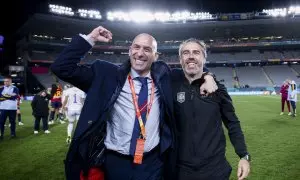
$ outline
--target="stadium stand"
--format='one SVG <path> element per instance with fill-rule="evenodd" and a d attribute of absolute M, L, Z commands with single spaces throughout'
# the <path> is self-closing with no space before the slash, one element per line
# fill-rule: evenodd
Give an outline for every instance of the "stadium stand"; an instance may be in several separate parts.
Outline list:
<path fill-rule="evenodd" d="M 44 51 L 32 51 L 31 55 L 31 59 L 34 60 L 43 60 L 50 61 L 54 61 L 58 54 L 59 53 L 51 53 Z"/>
<path fill-rule="evenodd" d="M 253 50 L 250 52 L 231 52 L 233 53 L 227 52 L 228 53 L 222 52 L 223 53 L 208 52 L 208 56 L 207 61 L 212 62 L 210 63 L 215 63 L 219 61 L 234 61 L 238 62 L 250 60 L 258 60 L 281 59 L 294 59 L 300 58 L 300 52 L 298 55 L 297 51 L 286 51 L 282 52 L 276 51 L 265 51 L 265 52 L 261 54 L 258 50 Z M 94 53 L 92 54 L 87 54 L 84 58 L 85 61 L 96 60 L 96 59 L 105 60 L 116 63 L 121 63 L 127 60 L 129 55 L 125 54 L 104 54 Z M 58 54 L 56 53 L 50 53 L 38 51 L 34 51 L 30 54 L 32 54 L 31 59 L 34 60 L 45 60 L 52 61 L 56 58 Z M 170 62 L 173 63 L 178 62 L 178 57 L 177 52 L 172 52 L 174 53 L 162 53 L 158 58 L 166 62 Z"/>
<path fill-rule="evenodd" d="M 272 66 L 265 66 L 264 68 L 265 70 L 268 74 L 274 83 L 275 86 L 281 86 L 283 82 L 287 79 L 299 80 L 297 76 L 291 69 L 288 65 L 274 65 Z"/>
<path fill-rule="evenodd" d="M 50 87 L 51 87 L 52 83 L 53 85 L 54 80 L 50 73 L 46 73 L 48 74 L 34 74 L 35 76 L 38 80 L 45 88 Z"/>
<path fill-rule="evenodd" d="M 191 13 L 188 20 L 167 18 L 169 20 L 161 22 L 158 18 L 150 23 L 146 23 L 142 25 L 133 21 L 129 22 L 116 18 L 112 21 L 113 17 L 118 15 L 96 17 L 84 16 L 76 11 L 72 12 L 57 13 L 54 9 L 59 7 L 51 5 L 50 10 L 50 14 L 35 14 L 18 30 L 19 37 L 23 37 L 23 45 L 30 48 L 24 48 L 22 56 L 29 62 L 33 62 L 33 66 L 40 63 L 48 63 L 54 60 L 61 51 L 70 41 L 72 36 L 81 33 L 87 33 L 99 24 L 95 18 L 115 34 L 112 42 L 108 43 L 97 43 L 83 59 L 83 63 L 91 63 L 97 60 L 105 60 L 113 63 L 120 64 L 128 59 L 128 48 L 132 42 L 132 38 L 139 33 L 148 33 L 153 35 L 158 41 L 159 60 L 162 60 L 174 67 L 180 67 L 178 55 L 178 46 L 183 40 L 193 37 L 203 40 L 208 46 L 208 58 L 207 58 L 209 69 L 229 88 L 244 88 L 247 84 L 248 90 L 257 88 L 280 86 L 283 80 L 289 78 L 298 81 L 300 70 L 300 65 L 294 65 L 300 61 L 300 37 L 298 31 L 300 24 L 300 18 L 295 16 L 296 12 L 287 12 L 286 18 L 276 18 L 272 12 L 256 13 L 243 13 L 243 19 L 239 18 L 236 13 L 234 16 L 227 14 L 218 14 L 212 15 L 203 13 L 194 20 Z M 53 82 L 53 77 L 48 73 L 38 74 L 34 72 L 33 73 L 46 87 Z M 281 27 L 289 25 L 289 33 Z M 184 22 L 185 28 L 181 28 Z M 28 53 L 28 57 L 23 55 Z M 22 43 L 19 44 L 22 49 Z M 279 64 L 286 64 L 282 66 Z"/>
<path fill-rule="evenodd" d="M 234 87 L 233 71 L 232 68 L 228 67 L 213 67 L 209 68 L 211 72 L 212 72 L 216 75 L 217 79 L 218 80 L 228 88 L 230 88 Z"/>
<path fill-rule="evenodd" d="M 300 74 L 300 65 L 291 65 L 291 69 L 292 67 L 294 71 L 295 69 L 296 73 L 298 73 L 297 76 L 299 76 Z"/>
<path fill-rule="evenodd" d="M 288 78 L 292 79 L 296 79 L 300 72 L 300 65 L 294 65 L 290 67 L 286 65 L 276 65 L 272 66 L 264 66 L 266 74 L 264 74 L 263 69 L 259 66 L 253 66 L 237 67 L 235 68 L 239 82 L 241 87 L 247 85 L 251 87 L 257 87 L 280 86 L 284 80 Z M 257 50 L 253 50 L 250 52 L 218 53 L 208 53 L 208 62 L 212 63 L 228 61 L 232 61 L 241 62 L 247 60 L 258 60 L 263 58 L 270 59 L 279 59 L 282 57 L 295 57 L 294 54 L 297 55 L 297 51 L 286 51 L 282 52 L 276 51 L 266 51 L 262 54 Z M 88 53 L 83 59 L 83 63 L 91 63 L 96 60 L 105 60 L 110 62 L 119 64 L 124 62 L 129 59 L 127 54 L 108 54 L 92 53 Z M 230 88 L 234 87 L 234 78 L 233 69 L 228 67 L 210 67 L 211 71 L 215 73 L 218 78 L 224 83 L 226 87 Z M 31 59 L 36 60 L 48 60 L 53 61 L 58 54 L 52 53 L 48 53 L 44 52 L 34 51 L 32 53 Z M 42 74 L 33 72 L 34 74 L 41 83 L 47 87 L 53 82 L 53 78 L 50 74 L 46 73 Z M 178 55 L 174 53 L 162 53 L 159 59 L 164 61 L 168 63 L 174 63 L 179 64 Z M 267 81 L 270 76 L 271 82 Z M 274 84 L 270 83 L 273 82 Z"/>
<path fill-rule="evenodd" d="M 249 52 L 241 52 L 223 53 L 211 53 L 213 52 L 208 53 L 208 60 L 209 62 L 224 61 L 230 61 L 235 60 L 233 61 L 242 60 L 262 60 L 263 58 L 259 52 L 258 50 L 253 50 Z"/>
<path fill-rule="evenodd" d="M 260 66 L 250 67 L 252 66 L 249 66 L 245 67 L 235 67 L 239 81 L 241 86 L 249 85 L 251 87 L 261 87 L 272 86 L 272 84 L 269 84 L 269 83 L 262 70 Z"/>

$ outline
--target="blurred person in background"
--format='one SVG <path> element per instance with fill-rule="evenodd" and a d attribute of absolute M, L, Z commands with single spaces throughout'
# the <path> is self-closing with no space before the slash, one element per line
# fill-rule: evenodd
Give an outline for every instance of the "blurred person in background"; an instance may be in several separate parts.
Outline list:
<path fill-rule="evenodd" d="M 17 137 L 16 136 L 16 124 L 17 104 L 17 99 L 19 92 L 18 88 L 12 85 L 12 77 L 8 76 L 4 78 L 4 85 L 0 90 L 0 125 L 1 131 L 0 140 L 4 138 L 5 123 L 8 116 L 9 118 L 11 133 L 11 138 Z"/>
<path fill-rule="evenodd" d="M 292 111 L 292 117 L 296 117 L 296 111 L 297 95 L 297 86 L 294 80 L 292 80 L 289 87 L 288 94 L 288 100 L 291 104 L 293 113 Z"/>
<path fill-rule="evenodd" d="M 288 94 L 289 84 L 289 80 L 287 79 L 288 80 L 284 81 L 283 85 L 282 85 L 280 90 L 281 98 L 281 111 L 280 115 L 283 115 L 284 113 L 284 109 L 285 103 L 287 104 L 288 112 L 289 112 L 288 115 L 291 115 L 292 114 L 290 110 L 290 104 L 288 100 Z"/>
<path fill-rule="evenodd" d="M 66 123 L 60 118 L 61 116 L 60 111 L 59 113 L 61 106 L 62 108 L 62 95 L 63 91 L 61 85 L 59 83 L 53 84 L 52 83 L 51 92 L 51 110 L 49 118 L 49 124 L 54 124 L 54 118 L 56 113 L 56 118 L 55 120 L 59 119 L 61 124 L 62 124 Z"/>
<path fill-rule="evenodd" d="M 25 124 L 22 122 L 21 115 L 20 105 L 22 101 L 21 102 L 21 97 L 18 93 L 17 100 L 17 111 L 18 125 L 22 126 L 23 125 Z"/>
<path fill-rule="evenodd" d="M 17 114 L 18 124 L 19 126 L 23 126 L 24 124 L 22 121 L 21 116 L 20 105 L 22 101 L 21 102 L 21 97 L 19 94 L 17 97 Z M 9 124 L 9 128 L 11 126 L 10 122 Z"/>
<path fill-rule="evenodd" d="M 45 134 L 49 134 L 50 132 L 48 129 L 48 124 L 49 106 L 49 101 L 51 98 L 52 97 L 48 94 L 47 94 L 46 90 L 41 91 L 41 92 L 34 96 L 33 100 L 31 103 L 32 111 L 32 115 L 33 115 L 35 119 L 34 126 L 34 134 L 39 134 L 40 124 L 41 119 L 43 123 L 43 129 Z"/>
<path fill-rule="evenodd" d="M 79 89 L 75 87 L 69 87 L 68 89 L 64 91 L 63 95 L 64 97 L 63 105 L 62 109 L 64 110 L 66 117 L 68 121 L 67 134 L 67 141 L 66 139 L 67 144 L 70 144 L 71 142 L 71 137 L 73 132 L 74 124 L 76 123 L 80 116 L 82 107 L 83 107 L 85 97 L 85 93 Z"/>

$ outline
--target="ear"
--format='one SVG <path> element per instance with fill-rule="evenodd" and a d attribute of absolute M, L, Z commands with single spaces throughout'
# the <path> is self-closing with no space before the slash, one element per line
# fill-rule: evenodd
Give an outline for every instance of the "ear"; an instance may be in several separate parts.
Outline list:
<path fill-rule="evenodd" d="M 183 61 L 181 57 L 181 56 L 178 55 L 179 62 L 182 66 L 182 61 Z"/>
<path fill-rule="evenodd" d="M 155 53 L 155 57 L 154 61 L 157 61 L 159 57 L 159 53 L 157 52 Z"/>
<path fill-rule="evenodd" d="M 129 50 L 128 52 L 130 53 L 127 55 L 131 56 L 132 54 L 132 47 L 130 45 Z"/>

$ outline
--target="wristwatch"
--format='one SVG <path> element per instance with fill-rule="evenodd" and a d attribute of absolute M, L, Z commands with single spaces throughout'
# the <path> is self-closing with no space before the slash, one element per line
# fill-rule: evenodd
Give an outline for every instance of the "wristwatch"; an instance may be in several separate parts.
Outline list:
<path fill-rule="evenodd" d="M 249 162 L 251 162 L 251 158 L 250 154 L 248 154 L 240 158 L 246 160 Z"/>

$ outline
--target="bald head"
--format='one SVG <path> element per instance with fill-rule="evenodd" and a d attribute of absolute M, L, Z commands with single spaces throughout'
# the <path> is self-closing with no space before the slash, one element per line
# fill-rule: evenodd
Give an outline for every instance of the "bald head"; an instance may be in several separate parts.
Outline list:
<path fill-rule="evenodd" d="M 144 33 L 137 35 L 134 39 L 131 46 L 130 45 L 129 53 L 132 70 L 133 68 L 139 75 L 144 76 L 148 74 L 151 68 L 152 63 L 157 60 L 158 56 L 157 49 L 157 42 L 154 37 L 148 34 Z"/>
<path fill-rule="evenodd" d="M 155 53 L 157 52 L 157 42 L 155 38 L 149 34 L 145 33 L 142 33 L 138 35 L 134 38 L 132 45 L 133 44 L 136 42 L 143 41 L 143 42 L 147 42 L 148 45 L 150 45 Z"/>

